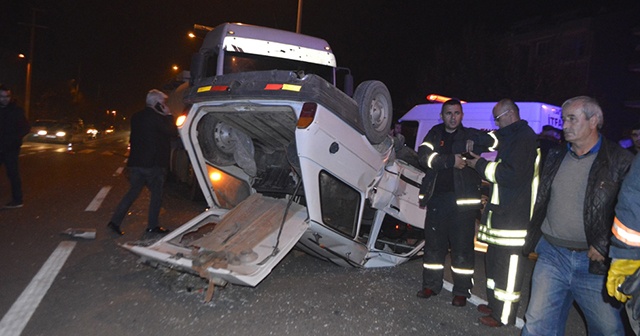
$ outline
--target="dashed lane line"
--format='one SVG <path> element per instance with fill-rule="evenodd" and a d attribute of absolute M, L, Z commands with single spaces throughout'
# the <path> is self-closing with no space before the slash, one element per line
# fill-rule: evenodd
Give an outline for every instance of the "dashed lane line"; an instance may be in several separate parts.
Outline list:
<path fill-rule="evenodd" d="M 107 195 L 111 188 L 111 186 L 104 186 L 98 193 L 84 211 L 97 211 Z"/>
<path fill-rule="evenodd" d="M 0 322 L 0 335 L 7 336 L 19 336 L 49 289 L 55 278 L 66 261 L 76 244 L 74 241 L 63 241 L 57 247 L 27 287 L 5 315 Z"/>
<path fill-rule="evenodd" d="M 117 168 L 117 169 L 113 175 L 113 176 L 117 176 L 121 175 L 124 169 L 124 167 L 121 167 Z"/>

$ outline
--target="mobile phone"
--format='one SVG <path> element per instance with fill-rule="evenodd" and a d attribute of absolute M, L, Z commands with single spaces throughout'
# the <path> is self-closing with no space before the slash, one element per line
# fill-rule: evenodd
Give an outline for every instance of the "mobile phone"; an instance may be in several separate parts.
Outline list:
<path fill-rule="evenodd" d="M 467 159 L 474 159 L 474 156 L 471 155 L 470 152 L 466 152 L 461 154 L 462 156 L 463 157 Z"/>

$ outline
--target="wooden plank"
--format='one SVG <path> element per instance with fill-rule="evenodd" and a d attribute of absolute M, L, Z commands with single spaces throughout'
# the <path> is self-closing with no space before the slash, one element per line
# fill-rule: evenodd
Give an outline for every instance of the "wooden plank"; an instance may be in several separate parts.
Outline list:
<path fill-rule="evenodd" d="M 277 231 L 280 227 L 287 204 L 287 200 L 267 197 L 257 194 L 253 194 L 240 204 L 225 215 L 211 233 L 194 241 L 190 245 L 198 248 L 196 255 L 198 262 L 197 268 L 199 272 L 205 272 L 207 267 L 225 268 L 230 264 L 250 263 L 256 260 L 258 256 L 253 252 L 253 248 L 271 234 Z M 287 219 L 291 218 L 293 214 L 303 207 L 293 202 L 287 214 Z M 274 238 L 273 244 L 277 243 Z"/>

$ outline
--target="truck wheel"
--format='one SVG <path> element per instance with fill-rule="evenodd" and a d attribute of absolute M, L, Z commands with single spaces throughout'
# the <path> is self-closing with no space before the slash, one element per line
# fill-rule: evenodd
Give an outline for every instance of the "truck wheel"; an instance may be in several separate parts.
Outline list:
<path fill-rule="evenodd" d="M 354 92 L 354 97 L 359 109 L 359 113 L 362 121 L 366 136 L 370 143 L 374 144 L 378 144 L 384 141 L 388 135 L 392 120 L 392 103 L 390 94 L 385 84 L 379 81 L 371 80 L 360 83 Z"/>

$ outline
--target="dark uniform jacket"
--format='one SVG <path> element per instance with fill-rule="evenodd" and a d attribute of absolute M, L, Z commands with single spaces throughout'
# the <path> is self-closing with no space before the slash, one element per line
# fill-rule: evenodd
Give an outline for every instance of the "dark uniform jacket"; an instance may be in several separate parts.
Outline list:
<path fill-rule="evenodd" d="M 601 146 L 590 170 L 584 203 L 584 219 L 585 231 L 588 245 L 593 247 L 604 256 L 608 256 L 612 225 L 614 218 L 614 210 L 617 197 L 622 181 L 629 169 L 634 156 L 618 145 L 602 137 Z M 568 146 L 558 146 L 550 150 L 543 168 L 537 198 L 524 252 L 527 254 L 533 251 L 542 234 L 541 227 L 547 211 L 552 183 L 559 168 L 568 150 Z M 604 265 L 598 265 L 591 262 L 589 271 L 596 274 L 606 274 L 608 267 Z"/>
<path fill-rule="evenodd" d="M 127 165 L 133 167 L 149 168 L 154 167 L 169 168 L 171 147 L 171 139 L 178 136 L 177 130 L 172 116 L 165 116 L 160 114 L 150 107 L 144 109 L 134 114 L 131 119 L 130 154 Z"/>
<path fill-rule="evenodd" d="M 0 152 L 5 152 L 18 151 L 22 144 L 22 138 L 30 132 L 30 126 L 25 116 L 23 109 L 19 107 L 13 102 L 11 102 L 5 107 L 0 107 Z"/>
<path fill-rule="evenodd" d="M 520 120 L 493 132 L 494 138 L 483 135 L 475 141 L 499 150 L 495 161 L 491 162 L 482 158 L 478 159 L 475 167 L 482 177 L 493 184 L 491 197 L 484 210 L 482 223 L 493 229 L 519 230 L 526 229 L 530 218 L 532 203 L 532 181 L 536 167 L 536 162 L 538 154 L 537 145 L 537 136 L 525 120 Z M 496 147 L 490 144 L 492 141 L 498 146 Z M 524 241 L 518 245 L 523 246 Z"/>
<path fill-rule="evenodd" d="M 454 135 L 452 149 L 453 154 L 438 154 L 443 133 L 446 132 L 444 124 L 438 124 L 428 132 L 418 150 L 419 161 L 421 166 L 426 168 L 420 191 L 421 198 L 420 202 L 423 207 L 433 194 L 439 170 L 453 167 L 455 163 L 455 154 L 459 154 L 466 151 L 466 140 L 468 140 L 474 135 L 481 131 L 471 128 L 466 128 L 460 125 Z M 453 169 L 454 192 L 459 206 L 468 209 L 478 209 L 482 206 L 480 200 L 481 194 L 481 179 L 478 173 L 468 167 L 463 169 Z"/>

